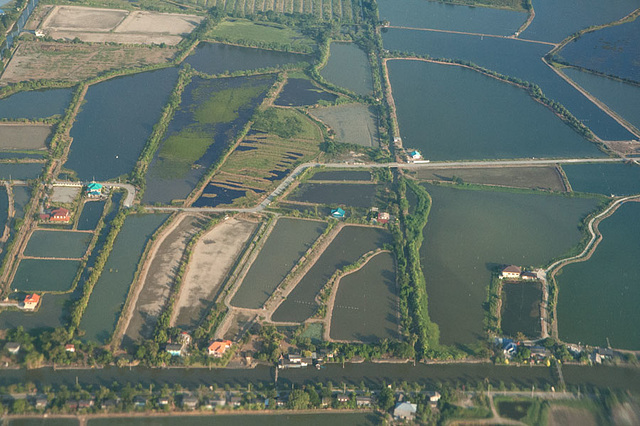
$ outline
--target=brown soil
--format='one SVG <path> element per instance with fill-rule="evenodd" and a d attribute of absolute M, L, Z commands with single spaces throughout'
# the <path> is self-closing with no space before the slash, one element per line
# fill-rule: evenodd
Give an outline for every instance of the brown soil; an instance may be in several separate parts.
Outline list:
<path fill-rule="evenodd" d="M 554 405 L 549 409 L 548 425 L 551 426 L 595 426 L 598 424 L 593 414 L 585 409 L 581 409 Z"/>
<path fill-rule="evenodd" d="M 124 46 L 93 45 L 49 42 L 27 41 L 21 41 L 18 47 L 1 78 L 2 82 L 9 83 L 29 80 L 50 79 L 58 80 L 79 81 L 96 76 L 102 72 L 116 69 L 129 68 L 169 62 L 175 55 L 176 51 L 172 48 Z"/>
<path fill-rule="evenodd" d="M 0 124 L 0 150 L 39 150 L 47 148 L 45 144 L 51 132 L 53 126 L 37 124 L 33 125 L 17 124 Z"/>

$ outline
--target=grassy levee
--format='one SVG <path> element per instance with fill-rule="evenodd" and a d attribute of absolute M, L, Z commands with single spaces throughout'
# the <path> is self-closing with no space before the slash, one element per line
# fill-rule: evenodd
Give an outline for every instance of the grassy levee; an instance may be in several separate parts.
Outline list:
<path fill-rule="evenodd" d="M 438 355 L 439 335 L 439 327 L 431 321 L 428 312 L 428 298 L 426 290 L 426 283 L 420 263 L 420 255 L 419 251 L 423 241 L 422 231 L 427 222 L 431 206 L 431 198 L 426 191 L 414 182 L 400 177 L 398 183 L 401 217 L 401 222 L 404 227 L 404 235 L 399 228 L 394 228 L 394 237 L 396 245 L 396 255 L 398 263 L 398 283 L 400 290 L 400 302 L 401 320 L 405 333 L 408 334 L 409 341 L 415 344 L 416 356 L 420 358 L 431 357 Z M 410 190 L 415 193 L 417 200 L 417 207 L 412 215 L 407 214 L 406 190 Z"/>
<path fill-rule="evenodd" d="M 485 312 L 485 328 L 489 335 L 502 335 L 501 322 L 502 294 L 503 281 L 495 274 L 492 274 L 492 278 L 490 284 L 487 288 L 487 296 Z"/>

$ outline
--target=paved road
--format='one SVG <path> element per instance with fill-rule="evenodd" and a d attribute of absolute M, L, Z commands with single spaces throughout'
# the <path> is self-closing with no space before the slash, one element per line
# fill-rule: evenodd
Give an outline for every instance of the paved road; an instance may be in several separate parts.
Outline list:
<path fill-rule="evenodd" d="M 299 166 L 286 178 L 281 182 L 279 186 L 258 205 L 250 208 L 208 207 L 146 207 L 147 210 L 200 212 L 234 212 L 255 213 L 263 210 L 275 199 L 283 193 L 295 180 L 301 173 L 310 168 L 322 166 L 328 168 L 392 168 L 415 169 L 470 168 L 497 167 L 511 167 L 536 166 L 562 164 L 573 164 L 597 162 L 622 162 L 626 160 L 622 158 L 582 159 L 536 159 L 514 160 L 470 161 L 417 163 L 399 163 L 395 162 L 389 163 L 306 163 Z"/>

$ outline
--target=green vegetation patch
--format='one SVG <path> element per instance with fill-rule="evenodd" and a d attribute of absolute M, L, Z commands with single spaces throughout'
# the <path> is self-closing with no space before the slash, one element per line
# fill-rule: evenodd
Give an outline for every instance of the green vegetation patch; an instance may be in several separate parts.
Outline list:
<path fill-rule="evenodd" d="M 207 33 L 205 36 L 220 41 L 255 46 L 269 49 L 300 52 L 308 53 L 313 51 L 314 42 L 293 29 L 277 23 L 257 22 L 241 19 L 225 20 L 219 24 Z"/>
<path fill-rule="evenodd" d="M 293 109 L 271 108 L 261 112 L 257 113 L 254 119 L 253 129 L 275 134 L 282 138 L 295 138 L 321 141 L 322 134 L 319 128 L 311 121 L 299 112 Z"/>
<path fill-rule="evenodd" d="M 455 4 L 471 6 L 491 7 L 494 8 L 507 9 L 517 11 L 528 11 L 531 7 L 531 0 L 437 0 L 443 3 Z"/>
<path fill-rule="evenodd" d="M 223 90 L 208 99 L 195 109 L 194 114 L 195 121 L 201 124 L 229 123 L 239 117 L 238 111 L 242 106 L 248 103 L 267 88 L 261 85 L 259 86 L 248 86 Z"/>
<path fill-rule="evenodd" d="M 197 160 L 203 156 L 213 140 L 210 136 L 203 132 L 194 131 L 189 128 L 179 133 L 169 136 L 165 141 L 159 153 L 159 162 L 164 173 L 168 176 L 180 177 L 184 175 Z"/>

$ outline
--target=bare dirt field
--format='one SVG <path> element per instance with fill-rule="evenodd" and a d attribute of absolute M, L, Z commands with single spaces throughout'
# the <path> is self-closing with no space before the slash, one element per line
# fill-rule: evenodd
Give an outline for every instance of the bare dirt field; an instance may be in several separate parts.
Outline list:
<path fill-rule="evenodd" d="M 52 126 L 48 125 L 5 124 L 0 124 L 0 150 L 42 150 L 46 149 L 46 142 L 52 130 Z"/>
<path fill-rule="evenodd" d="M 68 203 L 72 203 L 76 198 L 79 194 L 81 189 L 80 187 L 71 187 L 55 186 L 51 198 L 51 202 Z"/>
<path fill-rule="evenodd" d="M 549 411 L 548 426 L 596 426 L 598 423 L 592 413 L 585 409 L 574 408 L 556 405 L 552 405 Z"/>
<path fill-rule="evenodd" d="M 239 219 L 231 218 L 219 224 L 209 231 L 194 247 L 191 259 L 177 301 L 172 326 L 176 326 L 189 328 L 195 326 L 206 311 L 230 271 L 257 227 L 257 223 Z"/>
<path fill-rule="evenodd" d="M 201 22 L 203 18 L 195 15 L 172 14 L 142 11 L 129 12 L 125 10 L 92 8 L 75 6 L 54 6 L 46 15 L 37 26 L 33 22 L 29 26 L 35 26 L 53 38 L 71 40 L 77 38 L 86 42 L 108 42 L 142 44 L 162 44 L 175 45 Z"/>
<path fill-rule="evenodd" d="M 174 282 L 175 275 L 187 243 L 197 232 L 202 221 L 197 217 L 185 215 L 177 219 L 166 231 L 151 254 L 152 256 L 145 266 L 145 270 L 141 275 L 141 288 L 123 340 L 123 346 L 127 346 L 141 338 L 147 338 L 151 337 L 157 321 L 165 305 Z"/>
<path fill-rule="evenodd" d="M 461 178 L 464 182 L 469 183 L 506 186 L 524 188 L 538 188 L 564 192 L 565 188 L 563 181 L 560 174 L 554 166 L 549 167 L 516 167 L 494 168 L 470 168 L 456 169 L 452 168 L 436 169 L 424 169 L 416 172 L 415 177 L 419 179 L 429 180 L 452 181 L 454 176 Z"/>
<path fill-rule="evenodd" d="M 1 77 L 0 81 L 7 83 L 32 80 L 47 79 L 78 81 L 95 76 L 102 72 L 116 69 L 136 67 L 169 62 L 175 55 L 176 50 L 172 48 L 129 46 L 93 45 L 70 43 L 27 41 L 20 41 L 16 51 Z"/>

